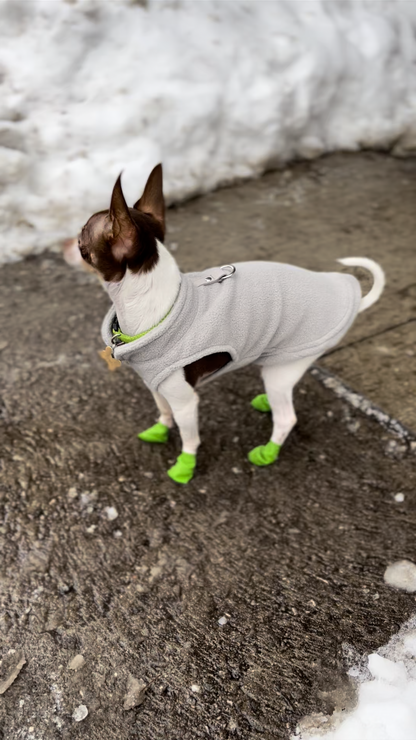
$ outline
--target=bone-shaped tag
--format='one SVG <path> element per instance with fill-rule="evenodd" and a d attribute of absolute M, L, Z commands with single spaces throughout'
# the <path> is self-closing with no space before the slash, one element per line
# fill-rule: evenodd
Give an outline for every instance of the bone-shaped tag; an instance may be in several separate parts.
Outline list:
<path fill-rule="evenodd" d="M 112 348 L 108 345 L 105 350 L 102 350 L 98 352 L 100 356 L 107 364 L 109 370 L 113 371 L 121 366 L 121 361 L 114 358 L 112 354 Z"/>

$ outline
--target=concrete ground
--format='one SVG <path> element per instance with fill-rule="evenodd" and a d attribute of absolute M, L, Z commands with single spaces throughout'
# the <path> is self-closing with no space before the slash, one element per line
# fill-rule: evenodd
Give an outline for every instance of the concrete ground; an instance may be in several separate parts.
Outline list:
<path fill-rule="evenodd" d="M 163 447 L 147 447 L 134 436 L 155 418 L 152 400 L 138 378 L 125 367 L 111 375 L 100 358 L 100 323 L 109 301 L 94 279 L 67 266 L 58 255 L 45 255 L 0 269 L 3 329 L 0 339 L 1 558 L 0 573 L 0 739 L 51 740 L 57 738 L 168 740 L 255 738 L 287 740 L 300 718 L 313 712 L 331 713 L 335 707 L 348 709 L 354 702 L 354 688 L 345 676 L 348 666 L 386 641 L 416 608 L 414 595 L 394 591 L 382 582 L 386 564 L 401 558 L 415 559 L 416 469 L 414 453 L 307 375 L 296 390 L 297 425 L 275 466 L 255 470 L 246 459 L 247 450 L 268 439 L 271 419 L 254 411 L 248 402 L 262 387 L 253 367 L 222 379 L 201 390 L 201 447 L 196 478 L 186 487 L 176 486 L 165 473 L 180 448 L 177 434 Z M 334 155 L 205 196 L 168 211 L 168 243 L 184 271 L 252 258 L 286 261 L 319 270 L 334 270 L 336 257 L 365 255 L 381 262 L 389 280 L 381 302 L 359 317 L 341 345 L 320 363 L 415 432 L 416 428 L 416 160 L 397 160 L 379 154 Z M 403 503 L 393 499 L 397 492 L 405 494 Z"/>

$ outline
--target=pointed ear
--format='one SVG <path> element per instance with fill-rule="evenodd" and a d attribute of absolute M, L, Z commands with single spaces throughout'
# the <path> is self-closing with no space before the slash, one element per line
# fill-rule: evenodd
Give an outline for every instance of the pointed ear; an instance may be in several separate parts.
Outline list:
<path fill-rule="evenodd" d="M 128 208 L 121 187 L 121 174 L 120 174 L 113 189 L 108 218 L 109 218 L 108 231 L 106 235 L 111 243 L 111 248 L 114 256 L 117 261 L 121 262 L 125 259 L 131 258 L 135 252 L 137 243 L 137 230 L 130 216 Z"/>
<path fill-rule="evenodd" d="M 146 184 L 142 197 L 135 203 L 134 208 L 142 212 L 152 215 L 161 226 L 163 231 L 163 236 L 165 233 L 165 205 L 163 193 L 163 180 L 162 165 L 158 164 L 151 173 Z"/>

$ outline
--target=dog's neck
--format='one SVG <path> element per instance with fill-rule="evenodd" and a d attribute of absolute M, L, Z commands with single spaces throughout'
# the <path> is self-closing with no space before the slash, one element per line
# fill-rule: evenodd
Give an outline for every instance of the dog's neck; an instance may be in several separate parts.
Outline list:
<path fill-rule="evenodd" d="M 165 317 L 172 307 L 178 293 L 180 284 L 180 273 L 177 263 L 161 242 L 157 241 L 157 246 L 159 257 L 157 264 L 149 273 L 132 273 L 128 268 L 121 282 L 113 283 L 109 282 L 105 283 L 106 290 L 115 306 L 120 329 L 125 334 L 133 336 L 150 329 L 157 325 Z"/>

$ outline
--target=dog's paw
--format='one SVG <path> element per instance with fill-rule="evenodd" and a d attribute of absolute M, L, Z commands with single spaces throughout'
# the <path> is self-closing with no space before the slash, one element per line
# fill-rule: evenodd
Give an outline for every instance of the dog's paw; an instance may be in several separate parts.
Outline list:
<path fill-rule="evenodd" d="M 189 453 L 183 452 L 178 456 L 176 464 L 167 471 L 168 476 L 174 481 L 181 484 L 187 484 L 193 477 L 196 464 L 196 455 Z"/>
<path fill-rule="evenodd" d="M 248 453 L 248 458 L 251 463 L 257 466 L 266 466 L 275 462 L 279 455 L 280 448 L 281 446 L 271 441 L 270 441 L 265 445 L 256 447 Z"/>
<path fill-rule="evenodd" d="M 162 423 L 158 422 L 151 427 L 146 430 L 137 434 L 138 438 L 145 442 L 154 443 L 163 443 L 167 442 L 169 435 L 169 428 Z"/>
<path fill-rule="evenodd" d="M 251 402 L 252 407 L 261 412 L 270 412 L 271 408 L 268 399 L 267 394 L 258 394 Z"/>

